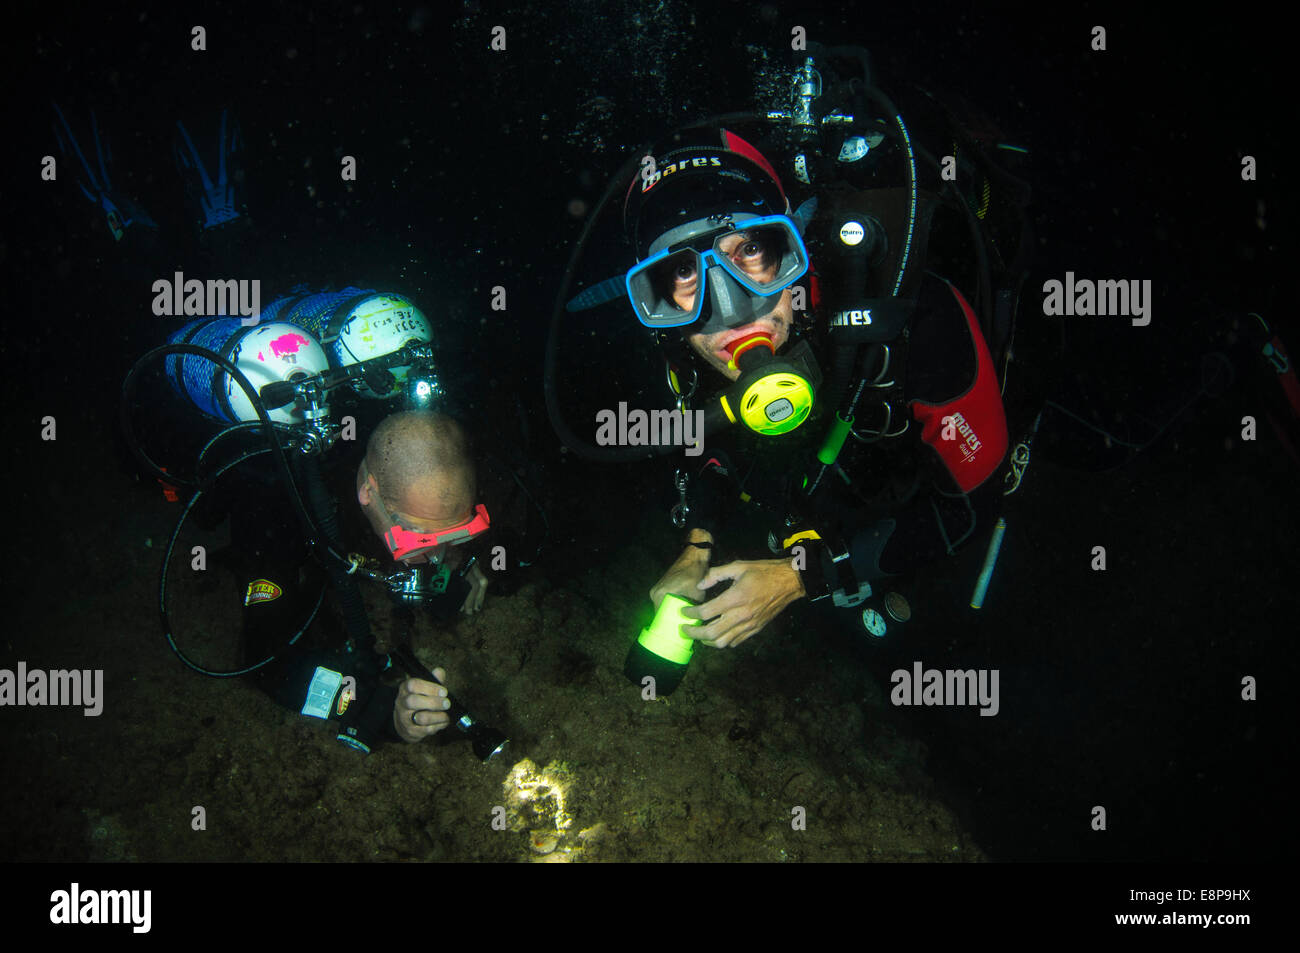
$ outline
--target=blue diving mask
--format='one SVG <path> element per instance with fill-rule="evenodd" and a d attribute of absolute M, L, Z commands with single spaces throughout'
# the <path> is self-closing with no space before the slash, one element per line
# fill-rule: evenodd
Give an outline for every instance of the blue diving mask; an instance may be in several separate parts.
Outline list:
<path fill-rule="evenodd" d="M 742 213 L 711 216 L 673 228 L 651 245 L 648 257 L 627 272 L 626 291 L 641 324 L 656 330 L 695 324 L 705 319 L 698 332 L 711 333 L 750 324 L 772 311 L 780 301 L 780 293 L 808 272 L 809 256 L 794 222 L 786 215 L 758 216 Z"/>

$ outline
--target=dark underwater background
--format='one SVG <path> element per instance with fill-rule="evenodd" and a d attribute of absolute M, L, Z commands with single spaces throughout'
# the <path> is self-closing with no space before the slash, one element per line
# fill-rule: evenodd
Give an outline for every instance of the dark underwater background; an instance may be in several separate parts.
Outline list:
<path fill-rule="evenodd" d="M 105 669 L 105 711 L 98 719 L 59 709 L 0 708 L 1 845 L 12 860 L 730 860 L 1259 861 L 1292 855 L 1290 693 L 1295 682 L 1297 470 L 1262 416 L 1268 380 L 1247 365 L 1195 401 L 1232 318 L 1257 311 L 1300 353 L 1292 304 L 1282 293 L 1295 270 L 1295 193 L 1283 144 L 1294 139 L 1285 31 L 1271 20 L 1107 10 L 1084 3 L 982 12 L 971 5 L 660 3 L 199 5 L 190 9 L 34 6 L 9 32 L 2 265 L 8 276 L 2 354 L 7 553 L 0 667 Z M 866 45 L 884 90 L 911 82 L 959 94 L 1030 151 L 1037 247 L 1027 295 L 1055 276 L 1151 279 L 1156 295 L 1150 328 L 1102 317 L 1069 320 L 1064 358 L 1025 371 L 1063 403 L 1112 433 L 1150 434 L 1178 414 L 1161 438 L 1135 457 L 1060 417 L 1046 418 L 1024 486 L 1008 505 L 1008 534 L 985 609 L 966 607 L 984 547 L 969 547 L 910 582 L 914 621 L 889 645 L 868 647 L 858 627 L 825 625 L 797 606 L 736 652 L 702 652 L 669 705 L 646 706 L 620 674 L 625 649 L 650 614 L 646 592 L 676 555 L 670 463 L 596 466 L 561 450 L 542 404 L 542 355 L 553 302 L 582 221 L 628 153 L 687 119 L 757 106 L 785 81 L 791 26 L 822 42 Z M 264 298 L 304 281 L 407 293 L 437 325 L 464 420 L 525 470 L 552 528 L 542 560 L 475 619 L 420 625 L 414 646 L 427 664 L 445 665 L 454 690 L 513 736 L 508 776 L 453 743 L 389 749 L 362 759 L 317 723 L 277 708 L 249 685 L 201 678 L 168 651 L 156 614 L 159 554 L 178 512 L 128 453 L 118 422 L 121 381 L 135 360 L 176 326 L 150 312 L 152 280 L 174 273 L 262 278 Z M 218 248 L 191 238 L 170 151 L 175 119 L 200 124 L 226 105 L 240 118 L 251 228 Z M 157 217 L 166 238 L 153 248 L 118 247 L 69 180 L 40 181 L 40 157 L 55 153 L 50 101 L 83 118 L 93 108 L 112 141 L 117 181 Z M 605 308 L 564 341 L 563 386 L 610 379 L 634 394 L 654 364 L 627 313 Z M 928 667 L 1000 669 L 1001 713 L 889 705 L 889 673 L 919 660 Z M 233 579 L 224 578 L 178 609 L 192 639 L 220 642 L 238 621 Z M 179 406 L 136 408 L 152 454 L 184 468 Z M 583 279 L 597 280 L 628 266 L 609 228 L 592 247 Z M 529 516 L 498 472 L 508 521 Z M 345 510 L 350 473 L 345 449 L 333 474 Z M 393 625 L 381 597 L 368 594 L 377 633 Z M 511 811 L 511 831 L 492 831 L 488 812 L 500 803 Z M 190 808 L 202 803 L 210 816 L 204 836 L 190 830 Z M 341 156 L 358 157 L 358 181 L 339 182 Z M 508 53 L 487 48 L 495 24 L 507 27 Z M 1259 417 L 1259 440 L 1239 439 L 1244 414 Z M 189 50 L 192 24 L 207 27 L 207 52 Z M 791 805 L 807 807 L 809 830 L 790 830 Z M 1107 572 L 1089 570 L 1092 546 L 1107 546 Z M 1107 27 L 1108 51 L 1088 49 L 1095 24 Z M 1258 181 L 1241 181 L 1241 156 L 1258 159 Z M 1244 677 L 1258 679 L 1258 701 L 1240 700 Z M 488 307 L 496 285 L 508 289 L 506 312 Z M 1108 830 L 1091 829 L 1093 806 L 1106 807 Z M 39 438 L 47 414 L 58 421 L 57 441 Z M 541 807 L 518 793 L 550 785 Z"/>

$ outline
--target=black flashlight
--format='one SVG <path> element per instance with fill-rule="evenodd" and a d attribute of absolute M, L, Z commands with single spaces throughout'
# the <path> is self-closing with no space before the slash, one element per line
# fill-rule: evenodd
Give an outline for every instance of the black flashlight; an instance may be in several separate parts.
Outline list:
<path fill-rule="evenodd" d="M 508 737 L 497 729 L 479 722 L 449 693 L 448 697 L 449 707 L 446 712 L 455 727 L 468 739 L 475 754 L 484 764 L 488 763 L 508 745 Z M 399 647 L 388 653 L 412 675 L 441 685 L 442 683 L 404 647 Z"/>

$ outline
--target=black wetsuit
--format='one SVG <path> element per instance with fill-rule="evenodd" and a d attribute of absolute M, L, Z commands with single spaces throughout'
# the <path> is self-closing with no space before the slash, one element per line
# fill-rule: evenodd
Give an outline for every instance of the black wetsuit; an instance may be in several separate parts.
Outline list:
<path fill-rule="evenodd" d="M 325 573 L 310 554 L 298 520 L 279 482 L 253 474 L 246 477 L 238 488 L 237 502 L 231 507 L 231 531 L 243 596 L 242 624 L 244 664 L 252 664 L 274 653 L 276 660 L 249 675 L 277 703 L 302 714 L 340 723 L 340 728 L 353 727 L 355 735 L 369 745 L 399 739 L 392 722 L 397 675 L 388 657 L 376 654 L 371 645 L 351 645 L 346 630 L 325 603 L 310 628 L 290 646 L 285 642 L 304 624 L 323 587 L 329 584 Z M 441 618 L 452 616 L 464 602 L 470 584 L 454 572 L 445 590 L 420 609 Z M 466 560 L 487 543 L 482 536 L 466 547 Z M 346 508 L 354 497 L 347 498 L 339 505 Z M 356 695 L 345 697 L 349 685 Z M 374 585 L 362 579 L 358 585 Z"/>
<path fill-rule="evenodd" d="M 809 528 L 824 538 L 836 537 L 850 549 L 856 579 L 870 581 L 910 571 L 956 549 L 994 521 L 1001 497 L 1001 483 L 994 477 L 1006 455 L 1005 419 L 994 381 L 976 379 L 992 372 L 986 348 L 982 359 L 962 302 L 945 281 L 927 274 L 922 283 L 910 325 L 903 382 L 904 407 L 895 407 L 890 431 L 901 428 L 900 416 L 910 422 L 902 435 L 864 444 L 850 436 L 836 462 L 852 482 L 831 471 L 822 474 L 817 493 L 806 495 L 803 481 L 815 479 L 819 468 L 814 456 L 826 433 L 833 410 L 824 400 L 817 413 L 795 433 L 779 438 L 756 436 L 736 427 L 706 440 L 703 455 L 686 459 L 691 477 L 689 526 L 715 530 L 740 524 L 749 531 L 746 544 L 730 555 L 739 558 L 771 557 L 768 532 L 778 544 Z M 977 391 L 983 394 L 986 441 L 972 440 L 979 452 L 978 473 L 961 475 L 968 485 L 966 493 L 909 408 L 944 404 Z M 855 424 L 863 429 L 884 426 L 883 410 L 876 415 L 864 400 Z"/>
<path fill-rule="evenodd" d="M 342 625 L 323 603 L 312 625 L 292 645 L 286 642 L 303 626 L 328 579 L 310 555 L 299 522 L 279 482 L 248 475 L 238 486 L 238 497 L 230 512 L 232 538 L 242 597 L 242 662 L 247 666 L 274 654 L 276 659 L 248 676 L 280 705 L 306 715 L 358 724 L 361 734 L 372 743 L 397 739 L 391 716 L 397 690 L 382 680 L 390 662 L 374 653 L 371 646 L 351 646 Z"/>

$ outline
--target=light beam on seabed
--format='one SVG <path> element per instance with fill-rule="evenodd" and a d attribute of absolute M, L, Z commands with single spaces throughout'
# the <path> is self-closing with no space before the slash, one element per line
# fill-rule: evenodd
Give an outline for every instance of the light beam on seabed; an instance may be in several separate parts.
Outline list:
<path fill-rule="evenodd" d="M 567 769 L 552 762 L 542 771 L 529 759 L 525 758 L 514 765 L 503 783 L 507 809 L 514 822 L 512 829 L 528 831 L 531 851 L 541 856 L 533 859 L 544 862 L 565 862 L 579 848 L 561 847 L 561 842 L 574 822 L 566 807 L 566 798 L 572 782 L 571 774 Z M 523 815 L 531 806 L 534 819 L 548 818 L 550 822 L 530 827 Z M 544 804 L 549 798 L 553 803 L 553 808 Z"/>

